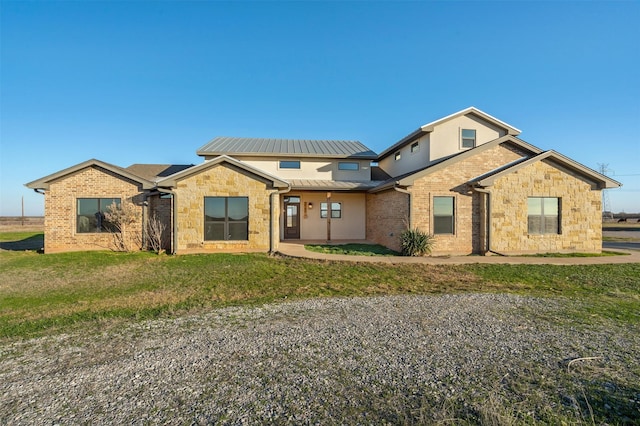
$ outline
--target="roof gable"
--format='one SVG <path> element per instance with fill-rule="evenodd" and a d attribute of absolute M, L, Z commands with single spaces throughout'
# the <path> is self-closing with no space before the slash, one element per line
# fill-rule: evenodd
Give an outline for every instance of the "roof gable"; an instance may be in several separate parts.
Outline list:
<path fill-rule="evenodd" d="M 52 181 L 63 178 L 71 174 L 89 167 L 96 167 L 104 169 L 128 179 L 141 184 L 143 189 L 150 189 L 154 187 L 154 183 L 140 176 L 120 167 L 95 159 L 91 159 L 86 161 L 33 181 L 25 184 L 28 188 L 35 189 L 40 189 L 47 190 Z"/>
<path fill-rule="evenodd" d="M 409 186 L 413 185 L 414 181 L 430 174 L 438 171 L 490 149 L 502 144 L 508 144 L 519 148 L 533 155 L 540 154 L 542 150 L 520 139 L 513 136 L 507 135 L 489 142 L 440 160 L 421 169 L 404 174 L 391 179 L 373 189 L 372 192 L 377 192 L 391 188 L 395 186 Z"/>
<path fill-rule="evenodd" d="M 197 174 L 219 164 L 226 163 L 244 170 L 254 175 L 272 182 L 273 186 L 279 188 L 284 188 L 289 187 L 288 182 L 266 172 L 230 157 L 223 155 L 210 160 L 208 160 L 196 166 L 191 167 L 159 180 L 156 183 L 158 187 L 172 187 L 176 186 L 177 181 L 184 179 Z"/>
<path fill-rule="evenodd" d="M 472 106 L 447 116 L 431 122 L 424 125 L 403 138 L 385 150 L 378 156 L 378 161 L 384 158 L 420 137 L 426 134 L 434 131 L 435 127 L 446 122 L 462 116 L 469 115 L 479 118 L 484 121 L 491 124 L 496 127 L 502 129 L 506 132 L 506 135 L 515 136 L 519 135 L 522 131 L 482 111 Z"/>
<path fill-rule="evenodd" d="M 264 156 L 272 157 L 277 156 L 341 158 L 375 159 L 378 155 L 359 141 L 323 140 L 304 140 L 230 137 L 217 137 L 212 140 L 197 150 L 197 155 L 202 156 L 225 155 L 241 155 Z"/>
<path fill-rule="evenodd" d="M 544 160 L 548 160 L 572 171 L 596 183 L 599 189 L 617 188 L 623 185 L 622 184 L 583 165 L 575 161 L 552 150 L 548 150 L 531 158 L 513 165 L 509 167 L 497 170 L 493 173 L 484 177 L 476 182 L 480 186 L 485 187 L 492 186 L 497 179 L 508 174 L 512 173 L 536 162 Z"/>

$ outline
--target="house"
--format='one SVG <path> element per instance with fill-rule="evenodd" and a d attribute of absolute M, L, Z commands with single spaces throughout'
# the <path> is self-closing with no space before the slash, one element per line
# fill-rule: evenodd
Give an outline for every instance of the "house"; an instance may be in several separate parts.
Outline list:
<path fill-rule="evenodd" d="M 556 152 L 542 150 L 518 138 L 520 130 L 473 107 L 421 126 L 378 155 L 358 141 L 305 140 L 217 137 L 196 151 L 205 160 L 197 165 L 171 165 L 137 164 L 124 168 L 93 159 L 26 184 L 45 196 L 45 252 L 98 249 L 109 247 L 111 230 L 103 217 L 111 203 L 133 202 L 137 213 L 127 230 L 130 241 L 144 246 L 146 224 L 153 218 L 165 224 L 164 247 L 172 253 L 276 251 L 281 240 L 368 240 L 399 250 L 399 234 L 408 227 L 418 228 L 435 236 L 434 254 L 515 254 L 549 252 L 601 252 L 601 191 L 621 184 Z"/>

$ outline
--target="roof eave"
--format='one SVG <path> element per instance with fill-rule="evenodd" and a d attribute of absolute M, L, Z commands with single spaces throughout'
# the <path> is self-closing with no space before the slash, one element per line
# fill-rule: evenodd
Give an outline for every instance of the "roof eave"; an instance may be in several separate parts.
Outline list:
<path fill-rule="evenodd" d="M 580 174 L 597 184 L 599 189 L 605 189 L 620 188 L 622 184 L 583 165 L 553 150 L 547 150 L 529 159 L 494 174 L 484 179 L 476 181 L 476 185 L 483 187 L 491 187 L 497 179 L 505 175 L 536 162 L 548 159 L 555 161 L 563 166 Z"/>
<path fill-rule="evenodd" d="M 290 187 L 289 183 L 277 177 L 259 169 L 249 165 L 231 157 L 225 155 L 221 155 L 213 159 L 208 160 L 201 164 L 184 170 L 156 181 L 155 187 L 170 188 L 175 187 L 178 180 L 185 178 L 198 173 L 202 170 L 224 162 L 228 163 L 271 182 L 275 188 L 286 188 Z"/>
<path fill-rule="evenodd" d="M 131 173 L 120 167 L 95 159 L 91 159 L 75 165 L 25 184 L 26 187 L 33 189 L 37 189 L 48 190 L 50 186 L 51 181 L 62 178 L 70 174 L 86 168 L 96 166 L 117 174 L 132 181 L 137 182 L 141 185 L 143 189 L 150 189 L 155 186 L 153 182 Z"/>
<path fill-rule="evenodd" d="M 379 157 L 374 153 L 368 154 L 335 155 L 337 154 L 316 154 L 294 153 L 273 153 L 239 152 L 227 152 L 213 151 L 215 152 L 207 151 L 199 151 L 195 153 L 202 157 L 216 157 L 220 156 L 237 157 L 257 157 L 280 158 L 316 158 L 339 159 L 370 160 L 375 160 Z"/>

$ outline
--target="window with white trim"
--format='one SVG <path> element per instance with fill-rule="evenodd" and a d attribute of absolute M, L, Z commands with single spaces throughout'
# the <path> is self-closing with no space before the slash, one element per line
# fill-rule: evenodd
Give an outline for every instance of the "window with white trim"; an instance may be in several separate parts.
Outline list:
<path fill-rule="evenodd" d="M 416 153 L 418 152 L 420 148 L 418 140 L 411 145 L 410 150 L 411 153 Z"/>

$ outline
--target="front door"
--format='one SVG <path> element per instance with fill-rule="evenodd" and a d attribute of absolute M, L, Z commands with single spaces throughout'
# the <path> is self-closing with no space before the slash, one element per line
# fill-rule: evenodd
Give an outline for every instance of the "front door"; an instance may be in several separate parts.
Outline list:
<path fill-rule="evenodd" d="M 300 239 L 300 197 L 289 196 L 284 198 L 284 209 L 285 213 L 284 224 L 284 239 Z"/>

